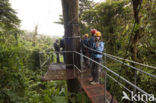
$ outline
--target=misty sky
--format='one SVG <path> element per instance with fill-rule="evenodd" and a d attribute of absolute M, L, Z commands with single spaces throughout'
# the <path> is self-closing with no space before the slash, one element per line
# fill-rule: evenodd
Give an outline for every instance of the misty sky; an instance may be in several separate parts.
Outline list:
<path fill-rule="evenodd" d="M 11 6 L 12 4 L 13 9 L 15 9 L 17 13 L 17 15 L 22 22 L 21 23 L 21 29 L 25 30 L 29 30 L 30 31 L 34 30 L 35 25 L 38 25 L 38 31 L 41 35 L 42 34 L 53 36 L 57 36 L 61 37 L 64 33 L 64 29 L 62 25 L 55 24 L 55 23 L 53 22 L 58 21 L 60 13 L 61 15 L 62 13 L 62 9 L 61 0 L 10 0 Z M 106 0 L 94 0 L 92 1 L 99 2 L 104 1 Z"/>

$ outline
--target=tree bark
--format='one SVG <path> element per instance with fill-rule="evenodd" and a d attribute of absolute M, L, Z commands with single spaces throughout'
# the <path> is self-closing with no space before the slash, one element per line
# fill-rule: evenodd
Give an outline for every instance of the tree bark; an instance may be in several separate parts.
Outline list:
<path fill-rule="evenodd" d="M 65 36 L 65 50 L 68 51 L 78 51 L 79 53 L 80 49 L 80 38 L 76 38 L 74 37 L 79 36 L 78 18 L 78 0 L 62 0 L 63 14 L 64 20 Z M 72 53 L 66 53 L 66 64 L 72 64 L 74 63 L 76 66 L 80 68 L 80 56 L 75 54 L 74 53 L 74 58 L 73 57 Z M 79 91 L 80 85 L 77 79 L 67 80 L 68 91 L 71 92 L 77 93 Z M 72 66 L 67 66 L 66 69 L 74 69 L 74 67 Z M 73 59 L 75 60 L 74 61 L 73 63 Z"/>
<path fill-rule="evenodd" d="M 138 61 L 137 55 L 138 53 L 138 46 L 139 40 L 140 40 L 142 36 L 141 33 L 141 29 L 139 25 L 140 24 L 140 20 L 139 13 L 142 0 L 132 0 L 133 5 L 133 9 L 135 22 L 137 27 L 134 32 L 134 37 L 133 35 L 131 42 L 132 40 L 131 47 L 131 53 L 132 55 L 131 56 L 133 61 Z M 136 84 L 138 83 L 136 83 L 138 78 L 137 77 L 137 72 L 138 71 L 134 70 L 132 75 L 134 78 L 134 84 L 138 85 Z M 134 66 L 136 65 L 132 63 L 133 67 Z M 136 91 L 136 89 L 133 90 Z"/>
<path fill-rule="evenodd" d="M 135 29 L 134 36 L 132 39 L 131 51 L 132 53 L 132 60 L 137 61 L 137 51 L 138 53 L 137 46 L 139 41 L 141 37 L 139 23 L 140 25 L 139 11 L 139 7 L 141 4 L 141 0 L 132 0 L 133 4 L 133 9 L 135 22 L 138 27 L 136 31 Z"/>

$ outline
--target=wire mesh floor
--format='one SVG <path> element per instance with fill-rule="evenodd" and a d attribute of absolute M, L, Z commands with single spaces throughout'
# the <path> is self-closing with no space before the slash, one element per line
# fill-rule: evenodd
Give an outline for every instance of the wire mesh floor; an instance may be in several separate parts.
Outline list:
<path fill-rule="evenodd" d="M 79 73 L 81 72 L 76 71 L 76 73 L 73 72 L 75 72 L 74 69 L 66 69 L 66 65 L 64 64 L 51 64 L 48 69 L 48 70 L 44 76 L 42 78 L 43 81 L 56 80 L 67 80 L 76 78 L 78 79 L 80 83 L 82 88 L 85 92 L 91 101 L 93 103 L 104 103 L 104 86 L 103 84 L 91 85 L 89 81 L 91 77 L 90 75 L 91 73 L 90 74 L 90 69 L 85 69 L 84 72 Z M 112 97 L 110 93 L 107 90 L 106 92 L 106 103 L 110 103 Z M 113 103 L 118 103 L 114 98 Z"/>
<path fill-rule="evenodd" d="M 48 70 L 44 76 L 42 78 L 43 81 L 58 80 L 65 80 L 72 79 L 76 78 L 76 75 L 75 77 L 73 72 L 75 71 L 72 69 L 66 69 L 66 65 L 64 64 L 51 64 L 48 69 Z"/>
<path fill-rule="evenodd" d="M 88 69 L 87 68 L 86 72 L 85 72 L 77 77 L 81 85 L 81 86 L 91 101 L 93 103 L 104 103 L 104 85 L 102 84 L 91 85 L 89 81 L 91 77 L 90 74 L 90 70 Z M 110 93 L 107 91 L 106 92 L 106 103 L 110 103 L 112 97 Z M 114 98 L 113 103 L 118 103 Z"/>

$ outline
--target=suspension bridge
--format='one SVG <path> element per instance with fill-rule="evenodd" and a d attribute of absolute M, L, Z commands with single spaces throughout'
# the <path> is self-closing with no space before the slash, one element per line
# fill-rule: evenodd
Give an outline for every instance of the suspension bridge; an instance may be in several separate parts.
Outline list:
<path fill-rule="evenodd" d="M 106 66 L 105 63 L 100 64 L 89 57 L 85 55 L 84 56 L 81 52 L 73 51 L 62 51 L 61 53 L 69 54 L 72 55 L 72 64 L 62 63 L 54 63 L 50 64 L 48 70 L 44 76 L 42 78 L 43 81 L 58 80 L 66 80 L 77 79 L 79 82 L 81 86 L 81 87 L 89 98 L 92 103 L 117 103 L 122 101 L 117 101 L 117 99 L 114 93 L 116 88 L 116 87 L 120 86 L 124 90 L 127 92 L 131 93 L 133 91 L 138 91 L 143 94 L 146 94 L 147 96 L 151 96 L 151 94 L 144 91 L 141 87 L 137 86 L 137 82 L 135 83 L 132 82 L 134 81 L 130 81 L 121 75 L 121 74 L 114 71 Z M 141 66 L 146 67 L 153 69 L 156 69 L 156 67 L 145 64 L 140 63 L 130 60 L 115 56 L 104 52 L 103 54 L 104 58 L 103 58 L 105 62 L 107 57 L 108 58 L 112 60 L 128 67 L 140 73 L 148 76 L 152 78 L 152 79 L 156 79 L 156 75 L 154 75 L 136 67 L 134 67 L 125 62 L 125 61 L 136 64 Z M 104 80 L 104 82 L 99 84 L 93 85 L 91 85 L 89 81 L 91 77 L 90 72 L 91 68 L 85 66 L 82 62 L 83 62 L 83 58 L 85 58 L 92 62 L 96 63 L 97 64 L 102 67 L 103 71 L 103 72 L 100 73 L 100 77 Z M 111 92 L 107 90 L 107 83 L 109 83 L 108 79 L 112 79 L 110 80 L 114 81 L 114 92 Z M 77 56 L 75 55 L 80 56 L 80 62 L 81 68 L 78 67 L 74 58 Z M 94 51 L 96 50 L 91 49 L 86 46 L 84 46 L 90 50 Z M 43 66 L 47 63 L 43 62 L 44 63 L 40 62 L 42 63 L 41 66 Z M 134 79 L 137 79 L 137 76 L 134 76 Z M 133 88 L 133 90 L 132 91 L 129 87 Z M 144 101 L 145 103 L 147 102 L 145 101 Z M 123 92 L 122 90 L 121 93 Z"/>
<path fill-rule="evenodd" d="M 135 61 L 129 60 L 125 58 L 118 57 L 107 53 L 106 52 L 102 53 L 104 57 L 104 63 L 101 64 L 97 62 L 91 58 L 87 56 L 82 54 L 80 50 L 80 40 L 79 27 L 78 16 L 79 18 L 78 9 L 79 9 L 78 4 L 78 0 L 62 0 L 63 14 L 65 32 L 64 37 L 65 35 L 65 51 L 59 52 L 61 53 L 65 53 L 65 63 L 51 63 L 48 68 L 48 70 L 44 76 L 42 78 L 43 81 L 56 80 L 67 80 L 67 84 L 69 83 L 68 87 L 72 87 L 71 84 L 76 80 L 77 80 L 88 97 L 92 103 L 118 103 L 123 101 L 119 100 L 116 92 L 119 87 L 127 93 L 131 93 L 132 91 L 135 93 L 139 92 L 148 96 L 149 97 L 152 95 L 146 91 L 148 90 L 143 90 L 140 86 L 137 80 L 138 78 L 137 74 L 142 74 L 144 78 L 146 76 L 150 78 L 152 79 L 150 80 L 156 79 L 156 75 L 154 75 L 154 72 L 150 73 L 143 70 L 144 69 L 137 68 L 141 66 L 148 68 L 152 68 L 150 69 L 156 70 L 156 67 L 145 64 L 139 63 Z M 81 58 L 85 58 L 92 62 L 93 62 L 100 66 L 104 70 L 102 71 L 100 76 L 103 81 L 99 84 L 95 85 L 91 85 L 89 81 L 91 77 L 90 73 L 91 67 L 87 67 L 82 63 L 83 59 Z M 119 63 L 121 65 L 114 67 L 119 69 L 118 73 L 117 71 L 116 71 L 112 68 L 108 66 L 110 62 L 106 62 L 106 58 L 109 58 L 111 61 Z M 125 73 L 123 76 L 122 72 L 125 68 L 126 67 L 127 67 L 129 71 L 134 72 L 135 70 L 135 74 L 130 78 Z M 42 58 L 40 58 L 40 62 L 41 68 L 44 66 L 51 57 L 50 55 L 45 61 L 42 61 Z M 132 29 L 131 34 L 134 32 L 136 26 L 139 23 L 135 21 Z M 113 86 L 112 84 L 113 90 L 111 90 L 107 88 L 108 86 L 111 81 L 113 81 Z M 141 7 L 141 2 L 136 6 L 138 12 L 139 11 Z M 133 64 L 140 65 L 136 67 L 129 64 Z M 129 40 L 128 46 L 129 48 L 131 38 L 131 36 Z M 120 90 L 121 95 L 125 94 L 125 92 L 121 91 Z M 99 52 L 94 50 L 90 48 L 87 49 L 97 52 Z M 130 100 L 125 102 L 125 103 L 129 102 L 133 102 L 129 99 Z M 134 81 L 130 81 L 129 79 L 133 80 L 131 79 L 133 78 Z M 147 101 L 143 101 L 144 103 L 149 102 Z M 76 87 L 76 84 L 72 86 Z M 69 90 L 71 92 L 73 88 Z M 51 54 L 46 53 L 49 55 Z M 42 55 L 42 53 L 39 54 Z M 53 52 L 52 55 L 54 54 Z M 128 96 L 130 95 L 125 95 Z"/>

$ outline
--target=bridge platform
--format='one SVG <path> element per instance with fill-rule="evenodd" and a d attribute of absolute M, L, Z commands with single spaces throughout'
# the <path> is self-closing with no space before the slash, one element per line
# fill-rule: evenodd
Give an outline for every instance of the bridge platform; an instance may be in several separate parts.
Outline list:
<path fill-rule="evenodd" d="M 77 78 L 80 83 L 80 84 L 82 88 L 85 92 L 89 98 L 91 102 L 92 103 L 104 103 L 104 86 L 103 84 L 91 85 L 89 81 L 90 77 L 91 78 L 90 74 L 90 70 L 88 69 L 85 70 L 85 72 L 79 73 L 81 72 L 77 73 L 73 73 L 75 72 L 74 69 L 66 69 L 66 65 L 64 64 L 51 64 L 49 67 L 48 71 L 46 73 L 42 78 L 43 81 L 58 80 L 67 80 Z M 110 93 L 107 90 L 106 92 L 106 103 L 110 103 L 112 97 Z M 114 98 L 113 103 L 118 103 Z"/>
<path fill-rule="evenodd" d="M 73 72 L 75 71 L 72 69 L 66 69 L 66 65 L 62 63 L 57 64 L 55 63 L 53 64 L 51 64 L 48 69 L 48 70 L 45 75 L 40 79 L 44 81 L 57 80 L 67 80 L 76 78 L 76 76 L 74 76 Z"/>

